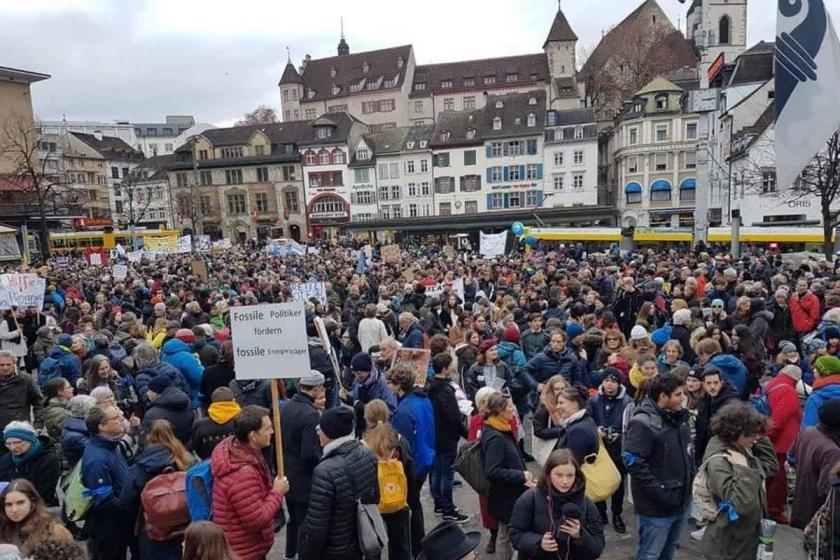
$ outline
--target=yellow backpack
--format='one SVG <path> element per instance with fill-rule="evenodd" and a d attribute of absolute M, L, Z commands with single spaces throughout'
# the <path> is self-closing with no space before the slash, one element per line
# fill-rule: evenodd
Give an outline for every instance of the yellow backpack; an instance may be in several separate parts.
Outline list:
<path fill-rule="evenodd" d="M 378 467 L 378 480 L 380 492 L 380 499 L 378 506 L 380 513 L 385 514 L 395 513 L 401 511 L 407 507 L 407 479 L 402 461 L 395 459 L 388 460 L 379 460 Z"/>

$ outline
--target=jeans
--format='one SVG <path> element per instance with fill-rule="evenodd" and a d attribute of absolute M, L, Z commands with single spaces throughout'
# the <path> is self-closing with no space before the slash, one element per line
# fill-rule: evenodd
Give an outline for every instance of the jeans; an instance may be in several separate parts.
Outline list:
<path fill-rule="evenodd" d="M 428 472 L 420 478 L 416 480 L 414 484 L 409 487 L 408 500 L 408 505 L 411 511 L 410 528 L 410 533 L 412 557 L 416 557 L 422 549 L 421 542 L 425 535 L 425 526 L 423 510 L 420 497 L 422 487 L 428 475 Z"/>
<path fill-rule="evenodd" d="M 510 539 L 509 526 L 506 524 L 500 521 L 496 543 L 496 549 L 494 557 L 494 560 L 511 560 L 513 553 L 512 544 L 511 546 Z"/>
<path fill-rule="evenodd" d="M 443 514 L 453 513 L 455 509 L 453 498 L 454 464 L 458 450 L 452 450 L 450 451 L 436 451 L 435 459 L 430 474 L 430 489 L 436 509 L 442 510 Z"/>
<path fill-rule="evenodd" d="M 682 529 L 685 523 L 687 514 L 687 510 L 676 515 L 668 517 L 653 517 L 637 515 L 639 530 L 639 547 L 634 560 L 673 560 L 675 551 L 679 542 Z"/>

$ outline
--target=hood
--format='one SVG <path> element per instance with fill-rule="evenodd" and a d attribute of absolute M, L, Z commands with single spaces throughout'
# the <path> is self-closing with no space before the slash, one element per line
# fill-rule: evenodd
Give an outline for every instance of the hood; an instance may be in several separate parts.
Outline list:
<path fill-rule="evenodd" d="M 768 321 L 772 321 L 773 317 L 773 313 L 771 311 L 764 309 L 755 312 L 751 312 L 751 322 L 758 318 L 763 318 Z"/>
<path fill-rule="evenodd" d="M 58 397 L 53 397 L 48 400 L 47 407 L 54 407 L 68 409 L 69 407 L 67 402 L 62 399 Z"/>
<path fill-rule="evenodd" d="M 259 452 L 247 445 L 239 443 L 234 436 L 229 436 L 218 444 L 214 449 L 211 456 L 211 470 L 213 477 L 223 477 L 239 470 L 248 465 L 259 465 L 260 461 L 265 461 Z"/>
<path fill-rule="evenodd" d="M 710 359 L 708 363 L 720 369 L 732 370 L 737 369 L 740 367 L 744 367 L 742 361 L 733 355 L 720 353 L 722 354 L 717 354 Z"/>
<path fill-rule="evenodd" d="M 163 391 L 155 400 L 150 403 L 150 407 L 159 407 L 174 411 L 182 411 L 189 408 L 191 405 L 191 399 L 182 391 L 176 387 L 170 386 Z"/>
<path fill-rule="evenodd" d="M 192 347 L 189 345 L 178 339 L 175 338 L 170 340 L 163 345 L 163 353 L 169 355 L 175 354 L 179 352 L 183 352 L 192 353 Z"/>
<path fill-rule="evenodd" d="M 181 374 L 178 369 L 170 364 L 162 362 L 157 362 L 138 371 L 137 375 L 144 374 L 148 375 L 152 378 L 162 374 L 172 379 Z"/>
<path fill-rule="evenodd" d="M 840 308 L 834 308 L 826 311 L 822 319 L 824 321 L 834 323 L 840 325 Z"/>
<path fill-rule="evenodd" d="M 61 360 L 65 356 L 69 355 L 70 351 L 66 347 L 60 346 L 56 344 L 51 349 L 48 356 L 57 360 Z"/>
<path fill-rule="evenodd" d="M 152 444 L 139 453 L 134 461 L 144 472 L 153 474 L 161 472 L 166 467 L 174 462 L 172 454 L 168 448 L 161 444 Z"/>
<path fill-rule="evenodd" d="M 660 416 L 665 421 L 667 421 L 674 425 L 678 425 L 683 422 L 687 421 L 688 417 L 688 411 L 683 408 L 680 412 L 667 411 L 659 408 L 650 398 L 646 398 L 636 409 L 636 413 L 644 412 L 650 415 Z"/>
<path fill-rule="evenodd" d="M 234 401 L 222 401 L 212 403 L 208 408 L 208 417 L 215 423 L 219 425 L 225 424 L 238 415 L 241 411 L 240 405 Z"/>
<path fill-rule="evenodd" d="M 497 350 L 500 358 L 503 359 L 512 355 L 515 351 L 521 349 L 518 345 L 512 342 L 508 341 L 502 341 L 497 344 Z"/>
<path fill-rule="evenodd" d="M 459 359 L 463 358 L 467 354 L 472 354 L 474 357 L 477 351 L 476 351 L 475 347 L 470 344 L 463 344 L 463 345 L 455 349 L 455 353 L 459 358 Z"/>
<path fill-rule="evenodd" d="M 70 416 L 64 420 L 63 428 L 69 431 L 76 432 L 81 434 L 88 435 L 88 431 L 87 427 L 83 418 L 79 418 Z"/>
<path fill-rule="evenodd" d="M 608 397 L 604 391 L 603 382 L 598 388 L 598 394 L 606 398 L 612 398 L 616 400 L 622 400 L 625 396 L 627 391 L 625 386 L 619 383 L 619 390 L 618 394 L 614 397 Z"/>

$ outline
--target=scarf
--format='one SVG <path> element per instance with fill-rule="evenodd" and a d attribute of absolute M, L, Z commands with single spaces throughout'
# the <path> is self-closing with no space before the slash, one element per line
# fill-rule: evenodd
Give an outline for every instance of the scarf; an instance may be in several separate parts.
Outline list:
<path fill-rule="evenodd" d="M 241 408 L 239 404 L 234 401 L 222 401 L 212 403 L 208 408 L 208 417 L 215 423 L 221 425 L 230 421 L 241 412 Z"/>
<path fill-rule="evenodd" d="M 28 451 L 21 455 L 11 455 L 11 460 L 15 465 L 19 465 L 28 461 L 34 458 L 40 453 L 41 449 L 41 442 L 36 439 L 31 445 Z"/>
<path fill-rule="evenodd" d="M 582 418 L 588 411 L 584 408 L 574 413 L 560 423 L 564 427 L 565 427 L 574 422 Z"/>
<path fill-rule="evenodd" d="M 512 428 L 509 422 L 503 419 L 499 415 L 494 415 L 485 419 L 485 423 L 491 427 L 502 432 L 512 433 Z"/>

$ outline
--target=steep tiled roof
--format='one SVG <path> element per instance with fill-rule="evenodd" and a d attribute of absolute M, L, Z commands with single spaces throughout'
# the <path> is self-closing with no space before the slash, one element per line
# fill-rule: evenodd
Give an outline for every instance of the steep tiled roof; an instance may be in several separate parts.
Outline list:
<path fill-rule="evenodd" d="M 304 82 L 300 75 L 290 60 L 286 66 L 283 73 L 278 85 L 290 84 L 291 83 L 303 84 Z"/>
<path fill-rule="evenodd" d="M 149 181 L 167 178 L 167 171 L 175 164 L 176 158 L 175 154 L 161 155 L 148 158 L 137 166 L 132 172 L 138 176 L 147 175 L 143 180 Z"/>
<path fill-rule="evenodd" d="M 581 97 L 576 79 L 571 77 L 566 77 L 564 78 L 558 78 L 554 80 L 555 85 L 556 99 L 576 99 Z"/>
<path fill-rule="evenodd" d="M 440 113 L 429 143 L 430 147 L 452 147 L 466 145 L 479 145 L 483 143 L 482 137 L 485 109 L 470 111 L 445 111 Z M 474 135 L 467 137 L 470 130 Z"/>
<path fill-rule="evenodd" d="M 402 46 L 313 60 L 308 61 L 301 76 L 305 89 L 303 102 L 327 100 L 352 94 L 351 86 L 364 83 L 360 92 L 391 90 L 401 87 L 404 81 L 412 48 L 411 44 Z M 393 80 L 393 85 L 385 85 L 389 80 Z M 313 97 L 309 96 L 309 90 L 314 92 Z M 339 89 L 333 94 L 333 86 Z M 402 66 L 398 63 L 402 58 Z M 371 89 L 371 83 L 376 86 Z"/>
<path fill-rule="evenodd" d="M 97 139 L 94 135 L 77 132 L 70 132 L 80 140 L 95 150 L 107 160 L 114 161 L 134 161 L 138 162 L 143 161 L 144 157 L 143 153 L 135 149 L 119 138 L 107 136 L 102 136 L 101 140 Z"/>
<path fill-rule="evenodd" d="M 766 81 L 774 76 L 774 63 L 775 43 L 761 41 L 743 53 L 736 59 L 735 68 L 728 86 Z"/>
<path fill-rule="evenodd" d="M 553 23 L 543 46 L 543 49 L 550 42 L 577 41 L 578 38 L 572 29 L 566 17 L 559 7 L 553 22 Z"/>
<path fill-rule="evenodd" d="M 736 133 L 732 140 L 733 150 L 730 159 L 736 159 L 746 154 L 750 148 L 768 128 L 772 125 L 775 120 L 775 105 L 771 101 L 753 125 L 745 127 Z"/>
<path fill-rule="evenodd" d="M 375 155 L 380 155 L 400 152 L 403 148 L 408 134 L 408 127 L 401 127 L 385 130 L 381 132 L 368 134 L 364 135 L 364 139 L 372 149 Z"/>
<path fill-rule="evenodd" d="M 536 90 L 531 92 L 488 96 L 484 114 L 484 127 L 483 134 L 484 138 L 507 137 L 521 135 L 542 135 L 545 124 L 545 90 Z M 502 126 L 500 130 L 493 130 L 493 120 L 499 116 L 502 120 Z M 535 114 L 535 126 L 528 127 L 528 114 Z M 502 107 L 497 107 L 500 102 Z M 531 99 L 535 100 L 533 105 Z"/>
<path fill-rule="evenodd" d="M 545 53 L 533 54 L 417 66 L 414 74 L 413 97 L 423 97 L 450 91 L 476 90 L 485 91 L 492 87 L 509 87 L 516 84 L 550 80 L 549 71 Z M 485 78 L 493 76 L 494 84 L 485 84 Z M 515 82 L 507 82 L 508 76 L 516 74 Z M 425 84 L 425 90 L 417 90 L 417 83 Z M 451 82 L 451 87 L 442 87 L 445 81 Z"/>

